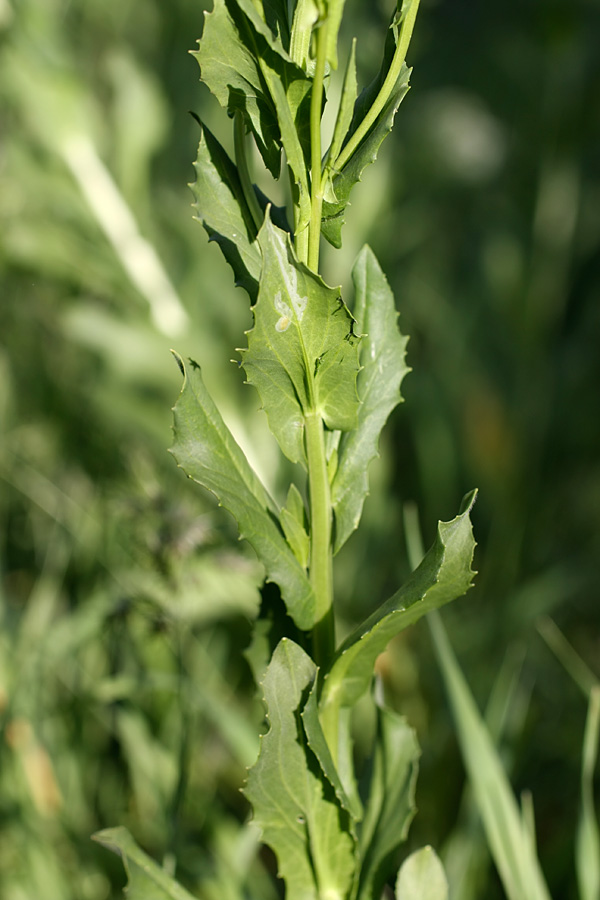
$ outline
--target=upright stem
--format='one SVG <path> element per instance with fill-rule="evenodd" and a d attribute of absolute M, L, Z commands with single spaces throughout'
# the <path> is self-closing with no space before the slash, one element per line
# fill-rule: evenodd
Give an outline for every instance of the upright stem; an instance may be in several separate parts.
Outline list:
<path fill-rule="evenodd" d="M 332 515 L 329 480 L 327 470 L 322 418 L 317 412 L 311 412 L 305 416 L 305 433 L 308 464 L 310 509 L 311 514 L 310 557 L 310 579 L 316 598 L 315 626 L 313 632 L 313 649 L 315 660 L 318 665 L 323 665 L 330 660 L 333 654 L 335 641 L 333 611 L 333 594 L 331 532 Z"/>
<path fill-rule="evenodd" d="M 312 87 L 310 116 L 311 154 L 311 214 L 309 234 L 308 266 L 317 273 L 319 262 L 320 238 L 323 197 L 321 127 L 322 108 L 324 87 L 324 80 L 327 52 L 327 44 L 328 18 L 316 29 L 316 63 Z"/>

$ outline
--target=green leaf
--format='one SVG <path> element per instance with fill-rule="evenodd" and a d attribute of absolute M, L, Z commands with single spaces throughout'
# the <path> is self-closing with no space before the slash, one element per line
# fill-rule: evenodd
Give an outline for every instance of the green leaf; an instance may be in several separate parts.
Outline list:
<path fill-rule="evenodd" d="M 416 811 L 415 793 L 420 751 L 414 730 L 408 724 L 404 718 L 384 706 L 378 706 L 378 726 L 373 765 L 368 794 L 369 799 L 359 838 L 360 876 L 358 900 L 370 900 L 374 897 L 379 897 L 388 873 L 388 865 L 401 844 L 406 838 L 410 824 Z"/>
<path fill-rule="evenodd" d="M 240 35 L 239 27 L 248 29 L 248 21 L 238 7 L 229 8 L 224 0 L 214 0 L 212 12 L 205 14 L 205 24 L 198 51 L 191 52 L 200 65 L 202 80 L 231 116 L 238 110 L 242 112 L 247 123 L 254 135 L 265 164 L 274 176 L 278 176 L 280 168 L 280 158 L 279 129 L 274 108 L 265 86 L 250 40 Z M 237 18 L 234 22 L 232 11 Z"/>
<path fill-rule="evenodd" d="M 296 486 L 292 483 L 289 489 L 285 507 L 281 510 L 280 519 L 286 538 L 296 557 L 304 569 L 308 566 L 310 543 L 306 527 L 306 513 L 303 500 Z"/>
<path fill-rule="evenodd" d="M 433 545 L 405 585 L 368 618 L 341 646 L 325 679 L 321 701 L 321 717 L 329 722 L 336 717 L 336 710 L 353 705 L 367 689 L 370 683 L 376 658 L 396 634 L 415 622 L 424 614 L 449 602 L 467 591 L 471 585 L 474 573 L 471 566 L 475 544 L 469 515 L 475 499 L 474 491 L 463 500 L 463 511 L 452 521 L 438 524 L 438 534 Z"/>
<path fill-rule="evenodd" d="M 352 43 L 351 51 L 346 68 L 340 101 L 331 143 L 327 155 L 328 159 L 335 160 L 339 154 L 345 137 L 349 130 L 351 124 L 354 106 L 357 96 L 357 83 L 355 54 L 356 50 L 356 38 Z M 333 191 L 333 187 L 330 178 L 327 183 L 326 189 L 331 193 L 324 198 L 330 202 L 335 203 L 337 199 Z"/>
<path fill-rule="evenodd" d="M 140 849 L 127 829 L 122 827 L 103 830 L 93 835 L 93 839 L 115 853 L 121 856 L 128 879 L 126 890 L 128 900 L 194 900 L 191 894 L 172 878 L 150 857 Z"/>
<path fill-rule="evenodd" d="M 237 5 L 247 18 L 258 35 L 262 36 L 267 42 L 270 48 L 287 61 L 291 61 L 286 49 L 289 45 L 289 24 L 287 12 L 287 3 L 283 0 L 270 0 L 262 3 L 265 18 L 263 19 L 252 0 L 234 0 Z"/>
<path fill-rule="evenodd" d="M 576 839 L 576 861 L 578 885 L 581 900 L 600 900 L 600 834 L 594 808 L 594 771 L 597 763 L 600 732 L 600 685 L 597 684 L 590 689 L 588 712 L 583 747 L 583 760 L 581 778 L 581 786 L 582 804 Z"/>
<path fill-rule="evenodd" d="M 439 615 L 434 613 L 429 619 L 434 645 L 452 707 L 463 759 L 483 823 L 491 853 L 509 900 L 551 900 L 528 830 L 524 825 L 500 758 L 454 655 Z"/>
<path fill-rule="evenodd" d="M 348 817 L 323 775 L 316 758 L 307 746 L 300 716 L 307 694 L 314 682 L 317 670 L 311 659 L 298 645 L 284 638 L 276 648 L 264 679 L 264 695 L 271 729 L 262 738 L 259 759 L 249 773 L 245 793 L 253 807 L 255 820 L 262 830 L 264 840 L 274 851 L 278 860 L 280 876 L 286 881 L 286 900 L 318 900 L 323 897 L 346 898 L 351 884 L 355 865 L 353 840 L 348 828 Z"/>
<path fill-rule="evenodd" d="M 338 770 L 333 760 L 330 749 L 323 731 L 319 717 L 318 694 L 318 685 L 316 681 L 312 688 L 302 714 L 302 719 L 309 747 L 317 758 L 324 774 L 333 788 L 342 806 L 349 812 L 351 817 L 350 826 L 354 835 L 354 824 L 362 819 L 363 815 L 362 804 L 357 792 L 348 793 Z M 351 740 L 348 734 L 348 744 L 351 745 Z"/>
<path fill-rule="evenodd" d="M 257 304 L 253 307 L 254 327 L 248 334 L 248 349 L 243 352 L 243 363 L 249 382 L 256 386 L 267 414 L 270 428 L 287 457 L 294 462 L 305 462 L 304 431 L 304 415 L 316 411 L 329 429 L 347 430 L 356 426 L 358 402 L 356 383 L 358 368 L 357 339 L 353 330 L 354 322 L 337 289 L 328 288 L 320 278 L 297 260 L 287 234 L 272 224 L 268 215 L 258 237 L 263 259 Z"/>
<path fill-rule="evenodd" d="M 331 188 L 336 199 L 334 202 L 324 201 L 321 228 L 323 236 L 336 248 L 342 247 L 342 229 L 345 219 L 345 212 L 352 189 L 357 182 L 361 181 L 365 168 L 376 160 L 378 151 L 383 141 L 392 128 L 397 109 L 409 90 L 409 82 L 410 70 L 404 66 L 387 103 L 366 136 L 340 172 L 336 173 L 332 179 Z M 347 137 L 352 135 L 352 127 Z M 333 157 L 330 164 L 335 165 Z"/>
<path fill-rule="evenodd" d="M 254 226 L 244 196 L 237 169 L 220 144 L 207 128 L 203 126 L 195 167 L 197 180 L 190 186 L 195 198 L 194 207 L 197 212 L 197 217 L 209 235 L 210 239 L 216 241 L 233 270 L 237 284 L 245 288 L 252 300 L 256 300 L 261 263 L 260 249 L 254 239 Z"/>
<path fill-rule="evenodd" d="M 337 41 L 342 18 L 345 0 L 327 0 L 326 4 L 327 10 L 327 59 L 333 69 L 337 69 L 338 65 L 337 50 Z"/>
<path fill-rule="evenodd" d="M 396 900 L 447 900 L 449 891 L 448 884 L 443 866 L 435 852 L 429 845 L 411 854 L 404 862 L 399 871 L 396 886 Z"/>
<path fill-rule="evenodd" d="M 174 425 L 175 443 L 171 451 L 179 465 L 188 476 L 216 495 L 221 505 L 231 512 L 238 522 L 240 537 L 247 539 L 265 567 L 267 579 L 278 584 L 290 615 L 300 629 L 309 630 L 314 624 L 315 597 L 306 574 L 289 547 L 277 524 L 279 511 L 255 473 L 222 419 L 203 382 L 199 366 L 193 362 L 187 368 L 179 356 L 175 355 L 184 376 L 182 391 L 174 409 Z"/>
<path fill-rule="evenodd" d="M 338 466 L 332 485 L 332 500 L 335 516 L 334 552 L 338 551 L 358 525 L 368 488 L 368 465 L 377 454 L 379 435 L 390 413 L 402 399 L 399 391 L 402 380 L 409 370 L 405 363 L 406 338 L 399 333 L 393 295 L 372 251 L 366 245 L 359 254 L 352 273 L 355 287 L 355 312 L 358 332 L 363 335 L 360 346 L 361 369 L 358 379 L 358 391 L 360 402 L 357 428 L 341 436 L 338 451 Z"/>

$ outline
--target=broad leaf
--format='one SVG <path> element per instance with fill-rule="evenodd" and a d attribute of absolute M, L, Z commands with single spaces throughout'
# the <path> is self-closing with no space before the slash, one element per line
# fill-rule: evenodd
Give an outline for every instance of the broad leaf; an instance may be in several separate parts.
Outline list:
<path fill-rule="evenodd" d="M 452 650 L 440 617 L 437 613 L 429 619 L 435 648 L 452 708 L 463 759 L 485 830 L 490 850 L 509 900 L 551 900 L 535 851 L 534 844 L 523 822 L 518 806 L 503 768 L 502 762 Z"/>
<path fill-rule="evenodd" d="M 413 853 L 405 860 L 400 869 L 396 885 L 396 900 L 447 900 L 449 892 L 448 884 L 443 866 L 435 852 L 429 845 Z"/>
<path fill-rule="evenodd" d="M 194 900 L 191 894 L 172 878 L 150 857 L 140 849 L 127 829 L 122 827 L 103 830 L 93 835 L 93 839 L 115 853 L 121 856 L 128 879 L 126 890 L 128 900 Z"/>
<path fill-rule="evenodd" d="M 358 379 L 358 391 L 360 402 L 357 428 L 341 436 L 338 448 L 338 466 L 332 485 L 332 500 L 335 516 L 334 552 L 338 551 L 359 523 L 364 501 L 368 491 L 368 466 L 377 453 L 379 435 L 390 413 L 402 399 L 399 391 L 401 382 L 409 370 L 405 363 L 405 351 L 407 339 L 399 333 L 393 295 L 372 251 L 365 246 L 358 257 L 353 270 L 353 279 L 355 287 L 355 314 L 358 332 L 363 335 L 360 346 L 361 369 Z"/>
<path fill-rule="evenodd" d="M 207 391 L 196 362 L 186 367 L 180 357 L 176 356 L 184 377 L 182 391 L 174 409 L 174 426 L 175 442 L 172 452 L 178 464 L 188 476 L 216 495 L 220 504 L 230 511 L 238 522 L 240 537 L 248 541 L 265 567 L 267 579 L 278 584 L 290 615 L 300 629 L 309 630 L 314 624 L 314 594 L 305 572 L 292 552 L 277 524 L 278 510 L 228 429 Z"/>
<path fill-rule="evenodd" d="M 358 399 L 356 392 L 358 366 L 357 339 L 353 330 L 354 322 L 337 289 L 330 288 L 315 274 L 298 262 L 286 233 L 275 227 L 267 216 L 258 238 L 263 260 L 257 304 L 253 307 L 254 327 L 248 334 L 248 349 L 243 352 L 243 363 L 249 382 L 256 386 L 267 414 L 270 428 L 287 457 L 294 462 L 305 461 L 304 434 L 304 415 L 310 412 L 318 412 L 329 429 L 347 430 L 356 426 Z"/>
<path fill-rule="evenodd" d="M 195 166 L 197 180 L 190 186 L 195 198 L 194 207 L 197 212 L 197 217 L 211 238 L 218 243 L 227 261 L 232 267 L 237 284 L 245 288 L 252 300 L 256 300 L 261 263 L 260 249 L 254 239 L 255 235 L 254 225 L 244 197 L 237 169 L 217 140 L 204 125 Z"/>
<path fill-rule="evenodd" d="M 472 583 L 473 572 L 471 566 L 475 544 L 469 514 L 475 499 L 474 491 L 465 498 L 463 511 L 452 521 L 438 524 L 438 533 L 434 544 L 403 587 L 368 618 L 341 646 L 325 679 L 321 701 L 321 716 L 328 738 L 335 733 L 338 709 L 353 705 L 367 689 L 371 680 L 376 659 L 395 635 L 430 611 L 438 608 L 466 592 Z"/>
<path fill-rule="evenodd" d="M 200 65 L 202 80 L 231 116 L 237 110 L 242 112 L 255 137 L 259 149 L 266 165 L 275 177 L 279 175 L 280 161 L 279 129 L 274 108 L 265 86 L 256 58 L 241 36 L 225 0 L 214 0 L 213 10 L 205 15 L 205 24 L 198 51 L 191 52 Z M 235 6 L 233 10 L 238 20 L 243 14 Z M 247 21 L 244 16 L 242 27 Z"/>
<path fill-rule="evenodd" d="M 375 161 L 382 142 L 392 129 L 397 109 L 409 90 L 410 69 L 403 67 L 395 87 L 382 111 L 366 136 L 340 172 L 332 178 L 331 189 L 336 199 L 332 202 L 328 201 L 323 202 L 322 223 L 321 229 L 323 236 L 337 249 L 342 246 L 342 228 L 345 221 L 345 212 L 352 189 L 356 183 L 362 180 L 362 175 L 366 167 Z"/>
<path fill-rule="evenodd" d="M 373 768 L 369 785 L 368 802 L 359 837 L 360 877 L 358 900 L 370 900 L 374 897 L 379 897 L 388 872 L 388 867 L 400 845 L 406 838 L 410 824 L 416 811 L 415 793 L 420 751 L 415 733 L 405 719 L 386 707 L 378 706 L 378 730 L 375 746 Z"/>
<path fill-rule="evenodd" d="M 264 840 L 274 851 L 278 860 L 280 876 L 286 881 L 286 900 L 317 900 L 324 897 L 345 898 L 349 890 L 355 868 L 354 843 L 348 828 L 348 818 L 320 769 L 316 758 L 306 744 L 300 714 L 317 673 L 314 663 L 300 647 L 287 639 L 283 639 L 276 649 L 266 674 L 263 685 L 270 729 L 262 738 L 259 759 L 249 773 L 245 793 L 253 807 L 255 820 L 262 830 Z"/>

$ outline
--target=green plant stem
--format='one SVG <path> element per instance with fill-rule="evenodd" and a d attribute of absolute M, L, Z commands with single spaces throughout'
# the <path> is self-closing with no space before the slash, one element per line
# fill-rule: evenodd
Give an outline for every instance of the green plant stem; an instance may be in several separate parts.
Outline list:
<path fill-rule="evenodd" d="M 264 216 L 259 204 L 252 182 L 248 164 L 244 121 L 241 112 L 236 111 L 234 118 L 234 147 L 235 157 L 243 193 L 257 232 L 261 229 Z"/>
<path fill-rule="evenodd" d="M 412 35 L 420 0 L 413 0 L 402 22 L 400 34 L 397 46 L 385 80 L 372 106 L 352 136 L 341 151 L 337 159 L 331 161 L 330 169 L 340 171 L 345 166 L 382 111 L 394 88 L 401 70 Z"/>
<path fill-rule="evenodd" d="M 334 649 L 333 589 L 331 539 L 331 526 L 332 512 L 324 442 L 323 425 L 321 417 L 316 411 L 307 414 L 305 418 L 305 434 L 309 480 L 309 490 L 311 521 L 309 574 L 316 598 L 315 625 L 313 632 L 313 652 L 317 665 L 324 665 L 330 660 Z"/>
<path fill-rule="evenodd" d="M 321 221 L 323 198 L 321 124 L 324 84 L 327 50 L 328 19 L 325 20 L 316 31 L 316 45 L 317 49 L 316 64 L 311 95 L 310 122 L 311 146 L 311 213 L 309 233 L 308 264 L 313 271 L 318 272 L 320 245 Z"/>

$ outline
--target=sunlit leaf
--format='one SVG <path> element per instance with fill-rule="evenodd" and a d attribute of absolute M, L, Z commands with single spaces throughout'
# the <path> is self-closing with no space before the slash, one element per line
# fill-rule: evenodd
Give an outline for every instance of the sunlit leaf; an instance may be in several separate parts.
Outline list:
<path fill-rule="evenodd" d="M 301 629 L 311 629 L 314 619 L 314 594 L 305 572 L 292 552 L 277 524 L 278 510 L 223 421 L 203 382 L 199 367 L 194 362 L 187 367 L 180 358 L 176 357 L 184 376 L 182 391 L 174 409 L 174 427 L 175 441 L 172 452 L 178 464 L 188 476 L 216 495 L 221 505 L 228 509 L 237 520 L 241 538 L 247 539 L 264 565 L 268 580 L 274 581 L 279 585 L 290 615 Z"/>
<path fill-rule="evenodd" d="M 341 436 L 338 451 L 338 466 L 332 485 L 332 500 L 335 516 L 334 551 L 338 551 L 359 523 L 364 500 L 368 492 L 368 466 L 377 453 L 379 435 L 390 413 L 402 399 L 399 391 L 402 380 L 409 370 L 405 362 L 405 351 L 407 340 L 398 330 L 394 299 L 386 279 L 372 251 L 365 246 L 358 257 L 353 270 L 353 279 L 355 287 L 355 314 L 358 333 L 363 335 L 360 346 L 361 369 L 358 379 L 358 391 L 360 402 L 357 428 Z"/>
<path fill-rule="evenodd" d="M 354 843 L 348 827 L 348 817 L 323 774 L 316 758 L 308 746 L 301 724 L 300 713 L 316 676 L 316 666 L 298 645 L 284 638 L 276 649 L 263 682 L 270 729 L 262 739 L 259 759 L 249 773 L 245 793 L 253 807 L 255 820 L 262 830 L 264 841 L 271 846 L 277 856 L 280 876 L 286 881 L 286 900 L 318 900 L 323 897 L 342 898 L 347 895 L 354 872 Z"/>
<path fill-rule="evenodd" d="M 375 660 L 394 636 L 430 611 L 439 608 L 467 591 L 472 583 L 473 572 L 471 566 L 475 546 L 470 518 L 470 512 L 476 496 L 474 491 L 465 498 L 463 510 L 452 522 L 439 523 L 436 540 L 418 567 L 404 585 L 349 636 L 337 652 L 330 670 L 326 677 L 321 700 L 321 715 L 327 719 L 339 708 L 353 705 L 367 689 L 372 677 Z"/>
<path fill-rule="evenodd" d="M 203 127 L 195 164 L 196 180 L 191 186 L 195 199 L 194 206 L 197 216 L 212 240 L 216 241 L 233 270 L 236 283 L 244 287 L 252 299 L 256 298 L 261 262 L 260 250 L 254 239 L 254 226 L 243 193 L 236 168 L 217 140 L 207 128 Z"/>
<path fill-rule="evenodd" d="M 305 461 L 304 434 L 304 415 L 310 412 L 318 412 L 329 429 L 345 430 L 356 426 L 358 405 L 356 382 L 358 371 L 357 339 L 353 329 L 353 320 L 336 289 L 329 288 L 319 277 L 297 261 L 287 235 L 271 223 L 268 216 L 258 238 L 263 260 L 257 303 L 254 308 L 254 327 L 248 334 L 248 349 L 243 352 L 243 363 L 249 382 L 255 385 L 261 397 L 271 429 L 285 454 L 294 462 Z"/>

